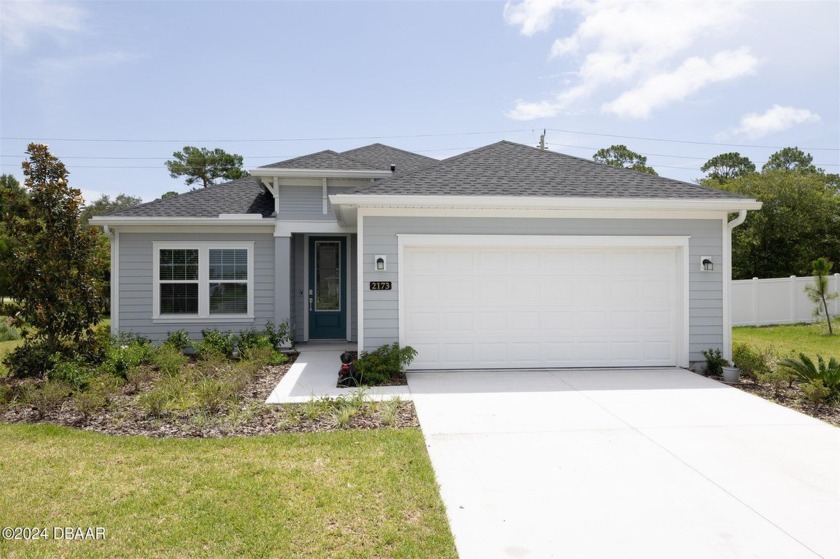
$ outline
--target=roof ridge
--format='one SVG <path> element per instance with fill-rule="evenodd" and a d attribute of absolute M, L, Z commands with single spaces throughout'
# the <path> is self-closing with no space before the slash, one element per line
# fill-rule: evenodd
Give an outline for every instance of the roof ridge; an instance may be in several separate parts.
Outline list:
<path fill-rule="evenodd" d="M 278 162 L 266 164 L 259 168 L 285 168 L 283 167 L 275 167 L 278 165 L 291 163 L 308 158 L 324 154 L 327 154 L 368 166 L 370 169 L 374 170 L 368 163 L 351 158 L 346 156 L 341 153 L 331 149 L 325 149 L 312 153 L 295 157 L 290 159 L 282 160 Z"/>
<path fill-rule="evenodd" d="M 379 142 L 375 142 L 368 145 L 350 149 L 343 152 L 338 152 L 342 155 L 344 155 L 350 151 L 354 151 L 375 146 L 379 146 L 394 150 L 409 155 L 421 157 L 428 159 L 432 161 L 440 161 L 438 159 L 414 152 L 399 148 L 386 144 Z"/>

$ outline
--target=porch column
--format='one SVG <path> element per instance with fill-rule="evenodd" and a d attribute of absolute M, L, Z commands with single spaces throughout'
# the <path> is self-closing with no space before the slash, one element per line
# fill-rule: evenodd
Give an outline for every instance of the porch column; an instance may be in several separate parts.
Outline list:
<path fill-rule="evenodd" d="M 291 236 L 275 236 L 274 266 L 275 265 L 274 319 L 275 325 L 291 318 L 291 300 L 292 296 L 291 287 Z"/>

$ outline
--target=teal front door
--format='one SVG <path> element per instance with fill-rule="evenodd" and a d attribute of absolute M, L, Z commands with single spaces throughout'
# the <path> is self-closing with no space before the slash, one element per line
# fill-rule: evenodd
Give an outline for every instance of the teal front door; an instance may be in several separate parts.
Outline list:
<path fill-rule="evenodd" d="M 309 237 L 309 282 L 308 293 L 309 315 L 309 339 L 346 339 L 347 308 L 348 304 L 346 293 L 347 272 L 346 268 L 347 244 L 345 237 Z"/>

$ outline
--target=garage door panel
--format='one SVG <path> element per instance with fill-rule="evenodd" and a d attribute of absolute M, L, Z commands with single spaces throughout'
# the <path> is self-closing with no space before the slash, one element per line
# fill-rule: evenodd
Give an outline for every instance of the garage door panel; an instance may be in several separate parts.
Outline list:
<path fill-rule="evenodd" d="M 648 366 L 676 365 L 677 299 L 676 248 L 620 248 L 448 247 L 422 248 L 406 247 L 403 257 L 403 341 L 419 351 L 414 368 L 472 368 Z"/>

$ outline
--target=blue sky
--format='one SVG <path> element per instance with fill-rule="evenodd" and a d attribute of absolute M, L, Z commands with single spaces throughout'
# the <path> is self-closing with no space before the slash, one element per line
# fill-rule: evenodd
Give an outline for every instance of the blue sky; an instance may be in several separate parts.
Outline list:
<path fill-rule="evenodd" d="M 836 2 L 667 2 L 558 0 L 497 2 L 198 2 L 50 2 L 0 2 L 2 49 L 0 56 L 0 171 L 22 178 L 20 167 L 28 141 L 43 141 L 69 166 L 72 185 L 82 189 L 87 199 L 124 192 L 150 201 L 168 190 L 188 191 L 182 180 L 170 178 L 163 162 L 184 145 L 216 147 L 245 156 L 246 169 L 323 149 L 345 150 L 377 141 L 442 159 L 502 139 L 535 145 L 544 127 L 551 150 L 587 158 L 600 148 L 621 143 L 642 154 L 661 175 L 692 181 L 702 176 L 699 168 L 710 156 L 737 150 L 760 165 L 779 147 L 797 145 L 814 154 L 814 162 L 831 172 L 840 172 L 840 4 Z"/>

